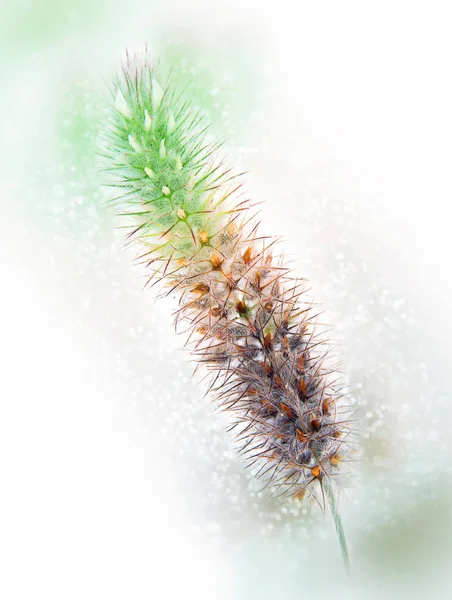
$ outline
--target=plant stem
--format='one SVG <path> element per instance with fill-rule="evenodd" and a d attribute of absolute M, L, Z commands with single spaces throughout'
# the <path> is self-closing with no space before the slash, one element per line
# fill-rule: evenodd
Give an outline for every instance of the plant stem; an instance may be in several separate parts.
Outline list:
<path fill-rule="evenodd" d="M 337 534 L 345 567 L 348 575 L 350 575 L 350 562 L 346 539 L 341 517 L 338 510 L 337 505 L 336 499 L 333 491 L 328 483 L 324 483 L 323 486 L 327 494 L 331 510 L 335 524 Z"/>

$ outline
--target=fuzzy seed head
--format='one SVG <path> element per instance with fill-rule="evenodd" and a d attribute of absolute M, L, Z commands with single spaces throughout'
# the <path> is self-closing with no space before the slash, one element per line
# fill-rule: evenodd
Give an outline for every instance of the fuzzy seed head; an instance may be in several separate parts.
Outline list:
<path fill-rule="evenodd" d="M 261 234 L 250 202 L 244 201 L 230 173 L 205 140 L 202 126 L 194 126 L 189 107 L 170 90 L 165 97 L 149 64 L 136 62 L 129 63 L 115 101 L 113 137 L 109 144 L 112 162 L 117 163 L 118 154 L 125 165 L 120 184 L 126 191 L 118 202 L 122 214 L 138 215 L 128 236 L 143 249 L 151 284 L 160 281 L 180 293 L 180 306 L 177 312 L 177 324 L 186 327 L 194 357 L 212 372 L 212 389 L 221 407 L 231 415 L 240 451 L 276 493 L 288 495 L 298 500 L 311 495 L 321 503 L 326 482 L 340 482 L 341 468 L 350 464 L 352 431 L 350 418 L 332 360 L 329 345 L 316 328 L 312 304 L 307 302 L 304 284 L 294 279 L 284 264 L 284 255 L 275 255 L 275 241 Z M 157 140 L 148 133 L 153 127 L 157 136 L 167 136 Z M 133 134 L 129 133 L 132 124 L 124 121 L 133 118 Z M 127 144 L 135 151 L 123 152 Z"/>

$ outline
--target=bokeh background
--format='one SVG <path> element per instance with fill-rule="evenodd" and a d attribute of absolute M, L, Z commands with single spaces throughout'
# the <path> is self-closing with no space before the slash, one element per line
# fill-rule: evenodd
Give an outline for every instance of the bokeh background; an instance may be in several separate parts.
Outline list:
<path fill-rule="evenodd" d="M 0 28 L 1 211 L 0 224 L 1 279 L 0 482 L 1 598 L 128 598 L 248 600 L 272 598 L 451 598 L 451 313 L 451 162 L 452 116 L 450 8 L 446 2 L 379 1 L 267 2 L 224 0 L 102 2 L 98 0 L 20 0 L 2 5 Z M 143 50 L 146 45 L 166 73 L 170 70 L 212 124 L 212 135 L 225 140 L 230 163 L 248 172 L 245 185 L 254 199 L 262 201 L 263 230 L 281 236 L 295 271 L 309 279 L 316 298 L 323 303 L 356 403 L 356 426 L 361 432 L 361 453 L 355 478 L 341 496 L 341 509 L 349 540 L 354 574 L 345 576 L 331 520 L 317 509 L 277 503 L 251 481 L 226 431 L 229 422 L 204 395 L 206 384 L 192 378 L 192 367 L 171 322 L 176 298 L 155 301 L 151 292 L 143 292 L 143 273 L 122 248 L 118 224 L 105 202 L 108 197 L 95 153 L 108 95 L 107 86 L 126 52 Z"/>

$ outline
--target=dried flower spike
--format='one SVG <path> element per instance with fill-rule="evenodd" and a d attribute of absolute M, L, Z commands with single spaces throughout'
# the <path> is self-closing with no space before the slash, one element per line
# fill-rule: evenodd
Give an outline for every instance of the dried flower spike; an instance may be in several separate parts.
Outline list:
<path fill-rule="evenodd" d="M 333 514 L 346 563 L 348 558 L 342 526 L 336 507 L 337 485 L 341 467 L 349 455 L 350 419 L 328 358 L 329 346 L 313 325 L 314 307 L 304 301 L 305 286 L 293 279 L 281 256 L 275 256 L 276 239 L 260 235 L 253 205 L 241 195 L 241 180 L 216 157 L 217 146 L 206 144 L 201 118 L 191 112 L 189 105 L 178 96 L 171 85 L 161 87 L 158 75 L 146 59 L 128 60 L 114 86 L 115 100 L 110 131 L 105 136 L 105 153 L 119 179 L 114 184 L 123 191 L 117 201 L 122 217 L 128 220 L 128 240 L 134 240 L 141 250 L 139 256 L 149 271 L 149 283 L 162 282 L 180 294 L 180 305 L 175 321 L 186 325 L 189 343 L 197 360 L 212 371 L 211 388 L 223 408 L 231 413 L 242 453 L 275 492 L 302 499 L 308 494 L 323 506 L 327 497 Z"/>

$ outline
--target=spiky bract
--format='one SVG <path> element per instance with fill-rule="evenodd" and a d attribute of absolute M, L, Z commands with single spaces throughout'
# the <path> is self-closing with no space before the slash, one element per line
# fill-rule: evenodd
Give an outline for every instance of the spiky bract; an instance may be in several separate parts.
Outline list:
<path fill-rule="evenodd" d="M 350 423 L 331 369 L 327 364 L 328 346 L 313 326 L 313 306 L 304 302 L 304 284 L 294 280 L 284 265 L 283 256 L 275 257 L 273 251 L 276 240 L 260 236 L 252 205 L 241 197 L 236 177 L 217 158 L 216 147 L 206 143 L 201 118 L 193 115 L 188 104 L 176 96 L 172 86 L 161 87 L 156 73 L 147 61 L 129 60 L 115 86 L 115 103 L 111 128 L 106 140 L 107 152 L 120 179 L 115 184 L 125 192 L 116 199 L 123 215 L 132 219 L 128 239 L 135 239 L 143 249 L 140 255 L 150 270 L 150 281 L 165 280 L 172 290 L 180 290 L 180 305 L 176 321 L 186 323 L 193 352 L 213 373 L 211 386 L 223 408 L 232 413 L 242 452 L 276 490 L 300 498 L 308 491 L 323 491 L 322 482 L 336 480 L 341 463 L 347 458 Z"/>

